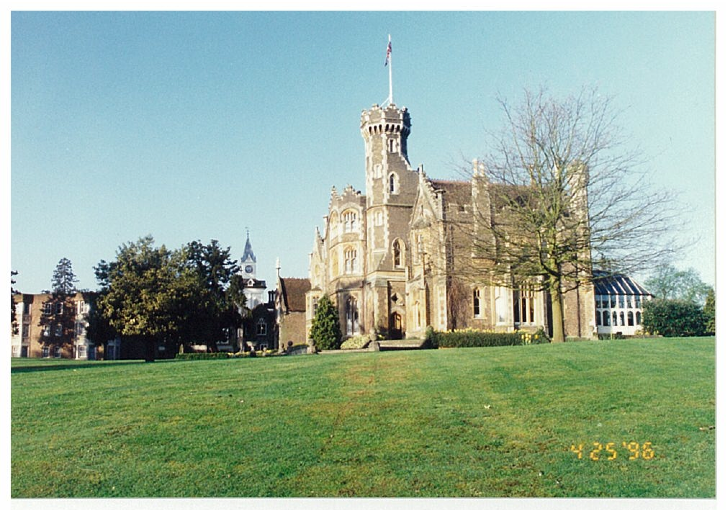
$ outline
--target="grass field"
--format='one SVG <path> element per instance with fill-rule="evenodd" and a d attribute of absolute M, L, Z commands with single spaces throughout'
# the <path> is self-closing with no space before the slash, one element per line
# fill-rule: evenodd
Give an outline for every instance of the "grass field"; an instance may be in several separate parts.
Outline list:
<path fill-rule="evenodd" d="M 12 359 L 12 424 L 11 495 L 15 497 L 303 497 L 307 496 L 416 497 L 596 497 L 715 498 L 715 411 L 715 338 L 621 340 L 528 346 L 197 361 L 123 362 L 84 362 Z"/>

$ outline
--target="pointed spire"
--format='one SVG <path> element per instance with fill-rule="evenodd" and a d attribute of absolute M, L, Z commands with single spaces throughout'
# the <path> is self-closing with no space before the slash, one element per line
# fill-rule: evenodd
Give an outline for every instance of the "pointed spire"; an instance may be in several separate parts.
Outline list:
<path fill-rule="evenodd" d="M 249 230 L 250 229 L 246 228 L 247 233 L 247 237 L 243 255 L 241 261 L 252 260 L 252 262 L 256 262 L 256 258 L 252 249 L 249 236 Z"/>

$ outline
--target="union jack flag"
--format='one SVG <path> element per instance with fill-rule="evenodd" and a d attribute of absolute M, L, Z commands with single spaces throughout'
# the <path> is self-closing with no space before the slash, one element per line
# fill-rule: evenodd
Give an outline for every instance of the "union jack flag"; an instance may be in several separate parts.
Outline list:
<path fill-rule="evenodd" d="M 385 66 L 386 67 L 387 66 L 390 60 L 391 56 L 392 48 L 390 40 L 387 47 L 386 55 Z"/>

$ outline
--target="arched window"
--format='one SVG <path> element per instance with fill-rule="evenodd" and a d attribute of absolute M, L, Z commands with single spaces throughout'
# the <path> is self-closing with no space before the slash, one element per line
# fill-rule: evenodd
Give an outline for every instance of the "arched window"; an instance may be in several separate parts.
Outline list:
<path fill-rule="evenodd" d="M 347 274 L 351 274 L 357 272 L 357 252 L 355 248 L 347 248 L 344 253 L 344 272 Z"/>
<path fill-rule="evenodd" d="M 607 311 L 603 311 L 603 326 L 607 326 L 606 327 L 610 326 L 610 313 Z"/>
<path fill-rule="evenodd" d="M 265 318 L 261 318 L 257 321 L 256 328 L 256 334 L 259 336 L 265 336 L 267 333 L 267 324 L 264 319 Z"/>
<path fill-rule="evenodd" d="M 628 326 L 634 326 L 634 315 L 632 311 L 629 311 L 628 314 Z"/>
<path fill-rule="evenodd" d="M 359 333 L 358 315 L 358 311 L 357 302 L 355 298 L 350 295 L 346 301 L 345 315 L 346 323 L 346 334 L 350 336 Z"/>
<path fill-rule="evenodd" d="M 397 174 L 392 173 L 389 175 L 388 184 L 388 190 L 390 194 L 397 194 L 398 192 L 398 179 L 396 175 Z"/>
<path fill-rule="evenodd" d="M 387 142 L 388 148 L 388 152 L 397 152 L 397 144 L 395 139 L 393 138 L 389 138 Z"/>
<path fill-rule="evenodd" d="M 595 317 L 596 315 L 596 326 L 601 326 L 601 314 L 600 312 L 596 312 Z"/>
<path fill-rule="evenodd" d="M 636 324 L 637 326 L 641 325 L 641 313 L 642 312 L 638 311 L 636 313 Z"/>
<path fill-rule="evenodd" d="M 481 317 L 481 293 L 479 288 L 475 288 L 473 291 L 473 311 L 474 317 Z"/>
<path fill-rule="evenodd" d="M 620 312 L 619 316 L 620 318 L 619 324 L 620 326 L 624 326 L 625 324 L 625 317 L 624 312 Z"/>
<path fill-rule="evenodd" d="M 618 319 L 617 312 L 613 311 L 612 314 L 612 324 L 613 326 L 617 326 L 618 324 Z"/>
<path fill-rule="evenodd" d="M 351 232 L 358 232 L 357 212 L 348 210 L 342 214 L 342 220 L 343 224 L 344 232 L 348 233 Z"/>
<path fill-rule="evenodd" d="M 403 263 L 402 245 L 401 241 L 397 239 L 393 244 L 393 263 L 394 267 L 402 267 Z"/>

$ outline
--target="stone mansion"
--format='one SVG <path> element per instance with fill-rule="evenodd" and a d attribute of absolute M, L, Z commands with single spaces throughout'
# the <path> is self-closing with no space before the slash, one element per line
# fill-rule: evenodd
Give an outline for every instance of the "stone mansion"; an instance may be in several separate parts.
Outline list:
<path fill-rule="evenodd" d="M 422 167 L 413 170 L 408 158 L 408 138 L 412 127 L 408 110 L 389 103 L 385 108 L 378 105 L 362 112 L 360 126 L 365 148 L 365 195 L 349 186 L 339 192 L 333 187 L 322 230 L 317 228 L 309 265 L 310 288 L 306 296 L 306 331 L 310 330 L 318 300 L 325 294 L 329 295 L 338 308 L 343 337 L 377 334 L 389 339 L 423 338 L 428 325 L 437 330 L 472 328 L 501 331 L 544 329 L 550 332 L 550 301 L 546 293 L 525 288 L 515 289 L 494 285 L 485 271 L 477 279 L 460 277 L 458 266 L 462 257 L 472 256 L 465 239 L 476 230 L 475 212 L 493 209 L 488 186 L 475 166 L 472 179 L 465 181 L 445 181 L 428 178 Z M 592 337 L 606 330 L 596 316 L 596 290 L 593 283 L 581 285 L 564 295 L 564 329 L 567 336 Z M 456 233 L 451 226 L 453 219 L 465 228 Z"/>

